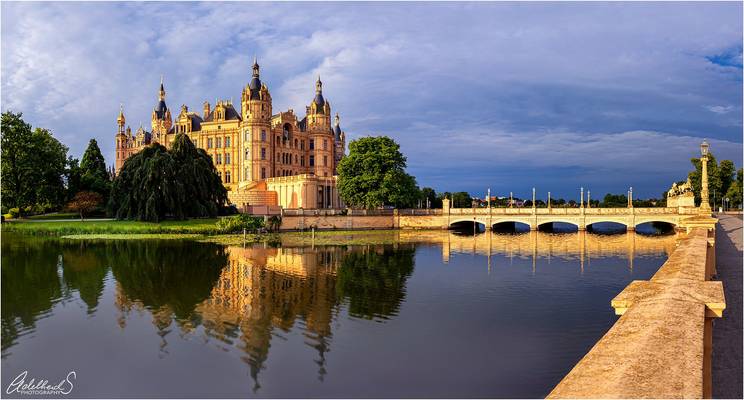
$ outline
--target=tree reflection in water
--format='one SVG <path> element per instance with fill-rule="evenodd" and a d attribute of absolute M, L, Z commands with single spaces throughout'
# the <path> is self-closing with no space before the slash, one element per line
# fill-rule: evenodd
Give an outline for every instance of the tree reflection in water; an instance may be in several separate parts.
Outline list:
<path fill-rule="evenodd" d="M 246 365 L 256 391 L 260 388 L 259 375 L 266 366 L 272 342 L 277 336 L 287 338 L 300 336 L 305 345 L 313 349 L 318 379 L 323 380 L 326 374 L 326 356 L 332 345 L 334 321 L 346 313 L 353 318 L 384 321 L 397 315 L 405 298 L 408 280 L 413 274 L 417 243 L 436 244 L 445 264 L 453 254 L 466 253 L 485 255 L 484 262 L 490 262 L 491 254 L 532 259 L 533 273 L 537 259 L 555 257 L 578 261 L 582 271 L 590 259 L 606 257 L 627 258 L 632 270 L 632 260 L 639 255 L 670 253 L 674 247 L 674 237 L 646 237 L 632 233 L 610 236 L 587 234 L 556 235 L 537 232 L 514 235 L 489 234 L 464 237 L 445 232 L 397 232 L 395 245 L 332 246 L 269 248 L 263 246 L 231 247 L 185 241 L 71 241 L 5 236 L 2 245 L 2 357 L 7 357 L 21 336 L 35 330 L 38 319 L 51 314 L 55 304 L 80 297 L 90 317 L 106 309 L 112 296 L 120 327 L 126 330 L 129 318 L 150 317 L 160 339 L 159 357 L 167 356 L 169 340 L 177 333 L 179 340 L 203 339 L 207 343 L 238 354 Z M 136 336 L 138 327 L 134 322 L 128 331 Z"/>

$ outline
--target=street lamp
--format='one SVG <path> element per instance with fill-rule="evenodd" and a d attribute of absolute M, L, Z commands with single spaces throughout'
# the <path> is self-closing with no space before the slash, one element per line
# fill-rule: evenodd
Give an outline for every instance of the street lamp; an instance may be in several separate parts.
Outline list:
<path fill-rule="evenodd" d="M 709 145 L 705 139 L 700 145 L 701 155 L 702 155 L 701 160 L 702 177 L 701 178 L 701 195 L 700 214 L 711 214 L 711 207 L 709 203 L 708 179 L 707 166 L 709 151 Z"/>

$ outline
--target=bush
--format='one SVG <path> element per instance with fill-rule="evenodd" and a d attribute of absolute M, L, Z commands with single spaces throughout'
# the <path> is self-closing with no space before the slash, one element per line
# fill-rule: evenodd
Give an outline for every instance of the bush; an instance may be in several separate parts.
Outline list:
<path fill-rule="evenodd" d="M 220 207 L 218 211 L 218 215 L 222 216 L 235 215 L 239 213 L 239 212 L 236 206 L 232 204 L 229 205 Z"/>
<path fill-rule="evenodd" d="M 272 232 L 277 231 L 278 231 L 281 225 L 281 217 L 279 216 L 273 216 L 268 219 L 268 227 Z"/>
<path fill-rule="evenodd" d="M 264 227 L 264 222 L 262 217 L 256 217 L 245 214 L 238 214 L 238 215 L 222 218 L 217 223 L 217 229 L 223 233 L 241 233 L 244 229 L 248 232 L 255 232 Z"/>

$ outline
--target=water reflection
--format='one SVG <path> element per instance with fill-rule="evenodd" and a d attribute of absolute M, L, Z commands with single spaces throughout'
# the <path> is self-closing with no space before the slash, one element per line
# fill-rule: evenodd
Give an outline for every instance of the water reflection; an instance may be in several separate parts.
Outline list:
<path fill-rule="evenodd" d="M 560 259 L 583 270 L 591 268 L 591 260 L 607 258 L 627 261 L 627 268 L 632 272 L 634 260 L 672 253 L 675 237 L 650 237 L 630 233 L 608 236 L 586 233 L 558 234 L 532 231 L 522 234 L 488 233 L 465 237 L 448 231 L 399 231 L 384 234 L 383 241 L 396 244 L 382 245 L 281 247 L 252 246 L 230 247 L 184 241 L 113 241 L 81 242 L 32 238 L 6 235 L 2 243 L 2 358 L 8 360 L 27 334 L 36 330 L 40 319 L 55 314 L 55 305 L 79 298 L 89 319 L 100 313 L 115 314 L 115 323 L 124 334 L 136 335 L 144 344 L 144 334 L 157 341 L 157 358 L 166 360 L 171 353 L 183 352 L 183 341 L 202 342 L 214 349 L 238 355 L 251 379 L 253 392 L 261 393 L 262 371 L 267 370 L 271 346 L 285 346 L 299 332 L 303 346 L 311 352 L 316 381 L 323 382 L 328 376 L 328 354 L 334 346 L 334 335 L 345 323 L 341 316 L 378 324 L 400 319 L 401 308 L 405 303 L 417 260 L 425 254 L 425 270 L 432 267 L 432 255 L 445 265 L 461 254 L 476 254 L 475 267 L 492 270 L 492 259 L 523 260 L 518 265 L 532 265 L 531 275 L 540 277 L 542 260 Z M 453 286 L 428 280 L 417 292 L 420 298 L 422 287 L 450 290 Z M 480 287 L 484 275 L 467 275 L 464 270 L 460 275 L 472 280 L 471 287 Z M 618 282 L 607 290 L 615 290 L 626 283 Z M 142 328 L 143 315 L 152 329 Z M 309 359 L 298 356 L 297 363 L 305 363 Z M 458 306 L 457 297 L 452 297 L 453 305 Z"/>

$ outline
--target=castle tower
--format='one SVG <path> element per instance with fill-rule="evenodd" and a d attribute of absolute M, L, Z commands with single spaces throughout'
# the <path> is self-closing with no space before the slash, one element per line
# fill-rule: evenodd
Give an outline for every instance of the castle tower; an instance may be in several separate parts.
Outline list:
<path fill-rule="evenodd" d="M 331 109 L 330 104 L 323 96 L 322 91 L 322 82 L 319 76 L 316 85 L 316 93 L 314 98 L 311 103 L 307 108 L 307 114 L 306 119 L 310 142 L 311 169 L 316 176 L 325 177 L 329 177 L 334 175 L 334 140 L 333 131 L 330 122 Z"/>
<path fill-rule="evenodd" d="M 125 127 L 126 120 L 123 111 L 123 105 L 120 105 L 120 112 L 117 118 L 117 132 L 115 136 L 116 147 L 115 164 L 115 171 L 119 171 L 125 160 L 128 156 L 128 143 Z"/>
<path fill-rule="evenodd" d="M 272 101 L 268 88 L 260 79 L 260 68 L 255 57 L 252 68 L 252 78 L 243 90 L 241 96 L 242 134 L 243 140 L 242 153 L 240 158 L 241 172 L 240 181 L 256 181 L 273 176 L 272 166 L 274 153 L 272 143 L 271 127 Z"/>
<path fill-rule="evenodd" d="M 166 105 L 165 100 L 166 93 L 164 87 L 162 75 L 158 96 L 158 102 L 152 112 L 151 124 L 152 140 L 155 142 L 160 142 L 165 145 L 166 135 L 172 126 L 172 119 L 170 111 Z"/>
<path fill-rule="evenodd" d="M 340 127 L 340 118 L 337 112 L 334 119 L 333 131 L 334 137 L 334 175 L 337 175 L 337 171 L 338 165 L 345 154 L 345 132 L 342 131 Z"/>

